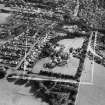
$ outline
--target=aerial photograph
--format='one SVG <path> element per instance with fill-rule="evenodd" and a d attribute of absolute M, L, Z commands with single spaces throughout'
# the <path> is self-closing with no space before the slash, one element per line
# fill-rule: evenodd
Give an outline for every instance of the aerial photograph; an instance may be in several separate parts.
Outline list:
<path fill-rule="evenodd" d="M 0 0 L 0 105 L 105 105 L 105 0 Z"/>

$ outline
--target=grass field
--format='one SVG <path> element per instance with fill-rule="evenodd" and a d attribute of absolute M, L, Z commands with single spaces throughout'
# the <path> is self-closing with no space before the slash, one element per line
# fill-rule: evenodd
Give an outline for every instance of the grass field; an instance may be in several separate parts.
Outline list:
<path fill-rule="evenodd" d="M 93 69 L 93 65 L 92 60 L 88 60 L 90 59 L 86 57 L 84 64 L 83 70 L 81 78 L 81 83 L 90 83 L 91 85 L 92 81 L 92 77 Z"/>
<path fill-rule="evenodd" d="M 22 85 L 16 85 L 13 83 L 9 82 L 5 79 L 1 79 L 3 80 L 0 80 L 0 105 L 49 105 L 46 103 L 41 101 L 43 100 L 39 99 L 38 99 L 33 96 L 32 97 L 32 93 L 30 93 L 30 87 L 25 87 L 24 85 L 20 86 Z"/>
<path fill-rule="evenodd" d="M 58 66 L 52 69 L 49 69 L 43 68 L 43 64 L 46 63 L 50 62 L 50 58 L 45 58 L 41 60 L 34 66 L 33 71 L 34 73 L 38 73 L 41 71 L 39 70 L 47 71 L 55 73 L 59 73 L 67 75 L 75 75 L 76 72 L 79 65 L 79 59 L 73 58 L 70 59 L 68 63 L 69 64 L 67 64 L 64 66 L 58 67 Z"/>
<path fill-rule="evenodd" d="M 77 71 L 77 69 L 79 65 L 79 59 L 72 57 L 68 60 L 68 64 L 65 65 L 60 67 L 58 66 L 52 69 L 48 69 L 44 68 L 46 69 L 43 68 L 43 64 L 46 63 L 50 62 L 51 59 L 49 58 L 45 58 L 41 60 L 34 66 L 33 70 L 35 73 L 39 73 L 41 71 L 39 70 L 49 71 L 55 73 L 59 73 L 67 75 L 75 75 L 75 74 Z M 76 48 L 81 48 L 82 45 L 84 40 L 83 38 L 76 38 L 72 39 L 65 39 L 58 42 L 60 44 L 65 46 L 65 47 L 64 51 L 68 52 L 71 47 Z"/>
<path fill-rule="evenodd" d="M 4 13 L 0 13 L 0 24 L 4 24 L 8 22 L 8 17 L 12 14 Z"/>
<path fill-rule="evenodd" d="M 81 48 L 82 45 L 84 40 L 83 38 L 74 38 L 72 39 L 64 39 L 58 42 L 58 43 L 62 45 L 62 44 L 67 48 L 64 50 L 68 51 L 68 49 L 72 47 L 76 49 L 77 48 Z"/>
<path fill-rule="evenodd" d="M 95 63 L 94 68 L 93 83 L 94 84 L 82 84 L 80 85 L 78 94 L 77 98 L 76 105 L 105 105 L 105 67 L 104 67 L 100 65 Z M 88 71 L 87 76 L 88 79 L 90 77 L 90 73 Z"/>

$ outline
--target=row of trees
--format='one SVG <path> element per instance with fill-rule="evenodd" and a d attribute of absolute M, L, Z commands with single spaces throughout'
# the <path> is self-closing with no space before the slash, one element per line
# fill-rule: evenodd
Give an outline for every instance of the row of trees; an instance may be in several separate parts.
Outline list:
<path fill-rule="evenodd" d="M 66 75 L 59 73 L 55 73 L 47 71 L 45 71 L 41 70 L 40 73 L 40 75 L 44 75 L 50 77 L 54 77 L 64 79 L 75 79 L 75 77 L 74 76 Z"/>

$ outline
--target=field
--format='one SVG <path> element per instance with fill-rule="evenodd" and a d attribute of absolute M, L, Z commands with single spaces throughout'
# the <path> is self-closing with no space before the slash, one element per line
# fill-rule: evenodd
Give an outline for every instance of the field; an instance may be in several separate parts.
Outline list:
<path fill-rule="evenodd" d="M 0 105 L 105 105 L 105 69 L 104 65 L 105 47 L 104 45 L 105 41 L 105 29 L 104 31 L 105 23 L 105 9 L 103 0 L 101 0 L 101 4 L 98 0 L 34 0 L 1 0 L 0 9 Z M 93 61 L 89 59 L 94 59 Z"/>
<path fill-rule="evenodd" d="M 76 105 L 105 105 L 105 98 L 104 100 L 105 96 L 105 91 L 104 93 L 105 89 L 105 67 L 104 67 L 100 65 L 95 63 L 94 70 L 93 80 L 93 84 L 80 84 L 79 90 L 77 98 Z M 90 78 L 90 74 L 89 71 L 87 74 L 87 78 Z M 82 79 L 83 81 L 83 78 Z"/>
<path fill-rule="evenodd" d="M 0 80 L 0 105 L 49 105 L 46 103 L 42 102 L 42 100 L 40 99 L 38 99 L 33 96 L 32 97 L 32 93 L 30 93 L 30 87 L 25 87 L 24 85 L 20 86 L 22 85 L 16 85 L 13 83 L 9 82 L 5 79 L 1 79 L 3 80 Z"/>
<path fill-rule="evenodd" d="M 0 13 L 0 24 L 3 24 L 7 22 L 7 18 L 12 14 L 3 13 Z"/>
<path fill-rule="evenodd" d="M 49 69 L 43 68 L 43 64 L 48 63 L 50 60 L 50 58 L 45 58 L 41 60 L 34 66 L 33 71 L 35 73 L 39 73 L 40 71 L 40 70 L 53 72 L 54 73 L 59 73 L 67 75 L 75 75 L 76 72 L 79 64 L 79 59 L 73 58 L 70 59 L 68 63 L 69 64 L 67 64 L 64 66 L 58 67 L 58 66 L 52 69 Z M 74 62 L 75 62 L 75 63 L 74 64 Z"/>
<path fill-rule="evenodd" d="M 92 60 L 88 60 L 90 59 L 86 57 L 84 65 L 82 74 L 81 79 L 81 84 L 86 84 L 84 83 L 88 84 L 91 84 L 92 82 L 92 78 L 93 74 L 92 76 L 93 70 L 93 64 Z"/>
<path fill-rule="evenodd" d="M 41 71 L 39 70 L 49 71 L 55 73 L 59 73 L 67 75 L 73 75 L 74 76 L 77 71 L 77 69 L 79 65 L 79 59 L 78 59 L 74 57 L 70 57 L 68 61 L 68 64 L 65 65 L 60 67 L 61 66 L 56 66 L 55 68 L 51 69 L 49 69 L 43 68 L 43 64 L 50 62 L 52 60 L 50 58 L 46 58 L 42 59 L 34 66 L 33 70 L 35 73 L 39 73 Z M 58 42 L 60 45 L 64 45 L 65 47 L 64 51 L 68 52 L 71 47 L 74 48 L 81 48 L 83 42 L 83 38 L 75 38 L 73 39 L 65 39 Z"/>

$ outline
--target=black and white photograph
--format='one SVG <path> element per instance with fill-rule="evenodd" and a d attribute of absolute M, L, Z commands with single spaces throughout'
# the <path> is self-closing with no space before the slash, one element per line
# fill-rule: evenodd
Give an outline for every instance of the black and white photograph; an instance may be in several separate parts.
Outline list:
<path fill-rule="evenodd" d="M 105 0 L 0 0 L 0 105 L 105 105 Z"/>

